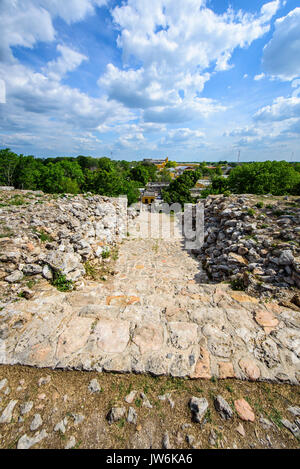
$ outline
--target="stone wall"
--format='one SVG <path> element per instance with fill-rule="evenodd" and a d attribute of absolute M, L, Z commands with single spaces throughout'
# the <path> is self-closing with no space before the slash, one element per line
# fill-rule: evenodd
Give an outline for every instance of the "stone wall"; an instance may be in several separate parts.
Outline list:
<path fill-rule="evenodd" d="M 115 198 L 87 195 L 56 197 L 38 192 L 20 191 L 0 192 L 0 288 L 16 284 L 26 277 L 53 279 L 53 271 L 58 271 L 65 275 L 68 280 L 76 281 L 85 274 L 85 263 L 94 259 L 102 259 L 104 251 L 121 242 L 127 235 L 127 226 L 128 218 L 126 197 Z M 129 218 L 133 218 L 136 212 L 129 210 Z"/>
<path fill-rule="evenodd" d="M 248 195 L 226 197 L 220 196 L 210 196 L 203 202 L 205 209 L 204 244 L 201 250 L 196 253 L 212 282 L 231 281 L 236 288 L 246 289 L 271 295 L 285 292 L 294 293 L 300 286 L 300 199 L 289 197 L 282 198 L 259 197 Z"/>

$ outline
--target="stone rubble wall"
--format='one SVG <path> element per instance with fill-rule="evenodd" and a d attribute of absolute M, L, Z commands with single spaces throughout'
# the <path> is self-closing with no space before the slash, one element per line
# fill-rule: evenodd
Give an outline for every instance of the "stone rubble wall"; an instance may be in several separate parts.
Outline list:
<path fill-rule="evenodd" d="M 85 273 L 84 263 L 95 259 L 102 259 L 102 252 L 121 242 L 127 235 L 127 223 L 137 215 L 134 209 L 127 209 L 127 197 L 111 198 L 95 195 L 86 195 L 55 197 L 38 192 L 28 191 L 15 191 L 8 193 L 0 192 L 1 203 L 0 212 L 0 282 L 3 286 L 12 285 L 27 277 L 52 279 L 53 271 L 58 271 L 66 276 L 67 280 L 78 281 Z M 9 197 L 23 198 L 21 205 L 15 205 L 15 199 Z"/>
<path fill-rule="evenodd" d="M 300 287 L 300 200 L 289 198 L 274 199 L 273 207 L 267 202 L 262 206 L 257 207 L 257 197 L 249 195 L 226 197 L 220 196 L 210 196 L 203 202 L 205 211 L 204 242 L 201 250 L 196 253 L 211 281 L 218 283 L 224 281 L 235 281 L 243 288 L 267 294 L 274 294 L 285 289 L 291 291 Z"/>

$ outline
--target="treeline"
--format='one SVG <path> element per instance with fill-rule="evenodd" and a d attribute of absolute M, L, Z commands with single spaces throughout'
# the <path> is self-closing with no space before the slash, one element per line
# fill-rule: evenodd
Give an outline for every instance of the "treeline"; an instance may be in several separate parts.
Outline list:
<path fill-rule="evenodd" d="M 209 168 L 205 162 L 201 163 L 195 171 L 186 171 L 173 181 L 167 168 L 159 172 L 155 165 L 143 162 L 116 161 L 106 157 L 96 158 L 83 156 L 73 157 L 62 157 L 41 159 L 30 156 L 18 155 L 9 149 L 2 149 L 0 153 L 0 185 L 7 185 L 26 190 L 41 190 L 47 193 L 70 193 L 74 194 L 88 192 L 113 197 L 120 195 L 127 195 L 129 204 L 139 201 L 139 188 L 146 186 L 148 182 L 162 181 L 171 183 L 163 193 L 164 201 L 168 203 L 178 203 L 182 204 L 195 202 L 195 198 L 191 197 L 191 190 L 199 179 L 205 177 L 210 179 L 211 185 L 201 193 L 202 199 L 210 194 L 248 194 L 300 195 L 300 163 L 288 163 L 284 161 L 276 161 L 256 162 L 238 165 L 230 163 L 231 169 L 228 178 L 223 177 L 222 167 L 230 165 L 226 162 L 221 162 L 213 169 Z M 170 162 L 169 167 L 176 167 L 176 162 Z"/>
<path fill-rule="evenodd" d="M 69 157 L 48 158 L 43 159 L 32 156 L 17 155 L 8 149 L 2 149 L 0 153 L 0 185 L 6 185 L 13 186 L 18 189 L 29 190 L 41 190 L 47 193 L 70 193 L 74 194 L 88 192 L 113 197 L 120 195 L 127 195 L 129 204 L 139 201 L 139 188 L 145 186 L 148 182 L 168 178 L 170 174 L 158 174 L 155 165 L 140 162 L 115 161 L 106 157 L 98 158 L 79 156 L 75 158 Z"/>
<path fill-rule="evenodd" d="M 191 190 L 195 185 L 198 179 L 204 176 L 210 175 L 211 184 L 201 192 L 201 198 L 205 198 L 211 194 L 224 194 L 229 196 L 231 194 L 259 194 L 257 195 L 271 194 L 275 196 L 290 195 L 300 195 L 300 163 L 288 163 L 284 161 L 267 161 L 265 162 L 255 162 L 247 164 L 237 165 L 230 171 L 228 178 L 223 177 L 220 173 L 220 166 L 214 171 L 209 170 L 201 165 L 201 167 L 195 171 L 186 171 L 178 178 L 172 182 L 163 195 L 165 202 L 170 203 L 178 203 L 182 204 L 195 202 L 195 198 L 191 196 Z"/>
<path fill-rule="evenodd" d="M 271 194 L 275 196 L 292 195 L 300 195 L 300 163 L 291 164 L 285 161 L 268 161 L 264 162 L 256 162 L 239 165 L 232 169 L 227 179 L 221 176 L 212 177 L 211 186 L 206 190 L 207 194 L 218 194 L 230 192 L 234 194 L 253 194 L 262 195 Z M 207 195 L 204 192 L 203 196 Z"/>

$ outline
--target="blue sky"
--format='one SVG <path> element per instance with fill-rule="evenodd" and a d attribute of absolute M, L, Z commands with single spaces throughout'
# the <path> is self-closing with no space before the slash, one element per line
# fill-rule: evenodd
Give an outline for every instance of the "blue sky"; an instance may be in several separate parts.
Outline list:
<path fill-rule="evenodd" d="M 8 147 L 17 152 L 39 156 L 75 156 L 82 154 L 98 157 L 106 155 L 116 159 L 139 160 L 146 157 L 167 157 L 179 161 L 203 161 L 236 160 L 240 150 L 242 161 L 274 159 L 300 162 L 300 0 L 252 0 L 248 3 L 244 0 L 149 0 L 29 0 L 0 0 L 0 15 L 2 30 L 0 46 L 0 148 Z"/>

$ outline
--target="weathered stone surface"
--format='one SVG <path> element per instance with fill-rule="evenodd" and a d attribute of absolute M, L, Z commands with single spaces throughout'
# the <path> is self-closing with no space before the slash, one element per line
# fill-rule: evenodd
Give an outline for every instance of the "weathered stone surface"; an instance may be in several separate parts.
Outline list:
<path fill-rule="evenodd" d="M 60 337 L 58 341 L 57 352 L 57 356 L 58 360 L 68 357 L 75 353 L 79 353 L 86 343 L 91 333 L 92 319 L 78 317 L 69 322 L 67 327 Z"/>
<path fill-rule="evenodd" d="M 0 383 L 0 391 L 5 388 L 8 384 L 8 382 L 6 378 L 5 378 L 1 380 Z"/>
<path fill-rule="evenodd" d="M 258 324 L 265 328 L 268 328 L 268 330 L 276 328 L 276 327 L 279 323 L 279 322 L 270 311 L 261 310 L 261 311 L 256 312 L 255 317 L 256 320 Z"/>
<path fill-rule="evenodd" d="M 222 396 L 218 395 L 214 400 L 214 404 L 217 411 L 220 415 L 223 420 L 228 420 L 232 418 L 233 416 L 233 412 L 229 404 L 228 403 Z"/>
<path fill-rule="evenodd" d="M 230 296 L 236 301 L 239 303 L 249 303 L 258 304 L 258 299 L 250 296 L 243 292 L 235 291 L 231 292 L 230 291 Z"/>
<path fill-rule="evenodd" d="M 91 393 L 97 393 L 101 391 L 101 388 L 97 379 L 93 379 L 89 384 L 88 388 Z"/>
<path fill-rule="evenodd" d="M 33 402 L 31 401 L 27 401 L 29 402 L 26 402 L 20 405 L 20 413 L 21 415 L 25 415 L 29 413 L 32 410 L 33 406 Z"/>
<path fill-rule="evenodd" d="M 93 332 L 93 336 L 96 342 L 98 348 L 104 352 L 111 353 L 119 353 L 124 352 L 128 344 L 129 340 L 129 322 L 125 321 L 120 321 L 100 320 L 97 324 Z"/>
<path fill-rule="evenodd" d="M 237 432 L 243 437 L 247 436 L 246 435 L 245 430 L 242 424 L 240 423 L 236 429 Z"/>
<path fill-rule="evenodd" d="M 296 424 L 291 423 L 290 421 L 286 419 L 282 419 L 281 421 L 282 425 L 286 428 L 299 440 L 300 440 L 300 429 L 298 425 Z"/>
<path fill-rule="evenodd" d="M 166 432 L 163 437 L 162 446 L 162 448 L 168 450 L 166 449 L 171 449 L 170 440 L 168 432 Z"/>
<path fill-rule="evenodd" d="M 29 236 L 22 242 L 22 256 L 25 252 L 28 261 L 15 266 L 21 269 L 26 264 L 43 266 L 43 273 L 38 275 L 40 283 L 33 287 L 34 297 L 4 304 L 0 302 L 0 348 L 0 363 L 18 363 L 33 366 L 104 371 L 146 373 L 198 379 L 214 377 L 224 379 L 237 377 L 252 380 L 263 380 L 299 384 L 300 324 L 297 306 L 279 307 L 274 301 L 265 302 L 242 291 L 233 291 L 228 284 L 208 284 L 204 273 L 199 270 L 199 262 L 182 248 L 182 238 L 165 240 L 143 239 L 133 230 L 144 223 L 149 228 L 148 213 L 143 213 L 130 225 L 133 235 L 120 246 L 118 259 L 114 267 L 114 275 L 107 275 L 108 282 L 83 279 L 72 292 L 60 293 L 45 280 L 45 258 L 55 252 L 76 255 L 82 250 L 106 247 L 99 219 L 96 227 L 101 236 L 97 240 L 93 223 L 85 228 L 85 237 L 76 235 L 81 226 L 74 221 L 74 231 L 67 228 L 69 218 L 60 214 L 56 221 L 60 229 L 47 231 L 54 239 L 59 238 L 59 242 L 38 243 Z M 243 252 L 249 263 L 249 272 L 263 265 L 247 257 L 260 253 L 261 247 L 252 239 L 226 244 L 223 237 L 222 246 L 213 246 L 216 256 L 221 255 L 223 243 L 227 247 L 222 262 L 226 264 L 228 249 Z M 22 279 L 20 285 L 3 283 L 20 294 L 25 290 Z M 76 209 L 80 220 L 90 208 L 87 203 L 84 210 Z M 280 246 L 272 255 L 277 259 L 285 248 Z M 12 244 L 6 252 L 20 252 Z M 100 255 L 99 262 L 105 266 L 107 260 Z M 234 263 L 236 269 L 241 269 L 243 264 Z M 8 256 L 17 260 L 18 254 Z M 5 259 L 4 266 L 12 265 Z M 226 230 L 234 227 L 228 224 Z"/>
<path fill-rule="evenodd" d="M 169 323 L 168 325 L 170 332 L 170 337 L 172 345 L 176 348 L 181 349 L 186 349 L 198 342 L 198 328 L 196 324 L 186 323 Z"/>
<path fill-rule="evenodd" d="M 18 441 L 17 445 L 17 449 L 29 449 L 40 442 L 48 436 L 45 430 L 41 430 L 43 431 L 38 432 L 33 436 L 35 437 L 28 437 L 26 434 L 21 437 Z"/>
<path fill-rule="evenodd" d="M 126 412 L 126 408 L 124 407 L 113 407 L 109 412 L 107 416 L 108 423 L 111 424 L 112 424 L 120 420 L 125 416 Z"/>
<path fill-rule="evenodd" d="M 137 422 L 137 414 L 134 408 L 133 407 L 129 407 L 127 419 L 127 422 L 135 425 Z"/>
<path fill-rule="evenodd" d="M 258 380 L 261 374 L 259 367 L 256 364 L 253 359 L 244 358 L 239 361 L 239 365 L 242 370 L 245 374 L 248 379 L 249 377 L 249 380 L 254 381 Z"/>
<path fill-rule="evenodd" d="M 68 423 L 68 419 L 66 416 L 65 418 L 56 424 L 54 428 L 54 432 L 60 432 L 64 434 L 65 434 L 66 430 L 66 427 Z"/>
<path fill-rule="evenodd" d="M 204 398 L 199 398 L 193 397 L 190 399 L 189 406 L 192 413 L 192 417 L 195 422 L 200 423 L 204 417 L 207 410 L 209 406 L 208 401 Z"/>
<path fill-rule="evenodd" d="M 159 324 L 153 323 L 150 323 L 139 326 L 137 326 L 134 332 L 132 341 L 138 346 L 141 354 L 149 352 L 153 352 L 161 350 L 164 341 L 164 337 L 163 328 Z"/>
<path fill-rule="evenodd" d="M 34 418 L 30 425 L 30 430 L 33 431 L 37 430 L 42 424 L 43 422 L 41 417 L 40 414 L 36 414 L 35 413 Z"/>
<path fill-rule="evenodd" d="M 238 414 L 238 415 L 242 420 L 247 421 L 254 422 L 255 420 L 255 415 L 251 407 L 248 403 L 248 402 L 243 399 L 239 399 L 234 402 L 235 408 Z"/>
<path fill-rule="evenodd" d="M 218 362 L 219 370 L 219 378 L 222 379 L 232 378 L 236 377 L 233 366 L 234 365 L 230 362 L 220 362 L 219 364 Z"/>
<path fill-rule="evenodd" d="M 45 261 L 51 268 L 64 275 L 68 278 L 68 274 L 77 270 L 84 274 L 84 268 L 81 263 L 81 258 L 79 254 L 73 253 L 66 253 L 57 251 L 53 251 L 46 256 Z"/>
<path fill-rule="evenodd" d="M 14 409 L 18 401 L 17 400 L 13 400 L 9 402 L 9 403 L 3 411 L 1 416 L 0 417 L 0 424 L 9 423 L 11 422 Z"/>
<path fill-rule="evenodd" d="M 297 417 L 300 417 L 300 407 L 296 406 L 291 406 L 286 410 L 292 414 Z"/>
<path fill-rule="evenodd" d="M 233 349 L 233 345 L 231 337 L 228 333 L 224 332 L 218 328 L 211 325 L 206 325 L 202 330 L 203 334 L 207 337 L 208 348 L 210 352 L 214 355 L 218 357 L 225 358 L 230 358 L 232 354 Z"/>
<path fill-rule="evenodd" d="M 10 275 L 5 278 L 5 279 L 8 283 L 12 283 L 20 282 L 23 278 L 23 273 L 17 270 Z"/>
<path fill-rule="evenodd" d="M 76 445 L 76 440 L 74 436 L 71 436 L 68 442 L 65 447 L 66 450 L 71 449 L 73 449 Z"/>
<path fill-rule="evenodd" d="M 193 373 L 189 376 L 193 379 L 210 379 L 212 375 L 211 376 L 210 365 L 210 355 L 208 351 L 205 347 L 201 346 L 200 349 L 200 357 L 196 363 L 195 369 Z"/>
<path fill-rule="evenodd" d="M 129 404 L 133 404 L 132 403 L 134 400 L 136 396 L 137 392 L 137 391 L 132 390 L 134 391 L 132 391 L 126 396 L 124 400 Z"/>

